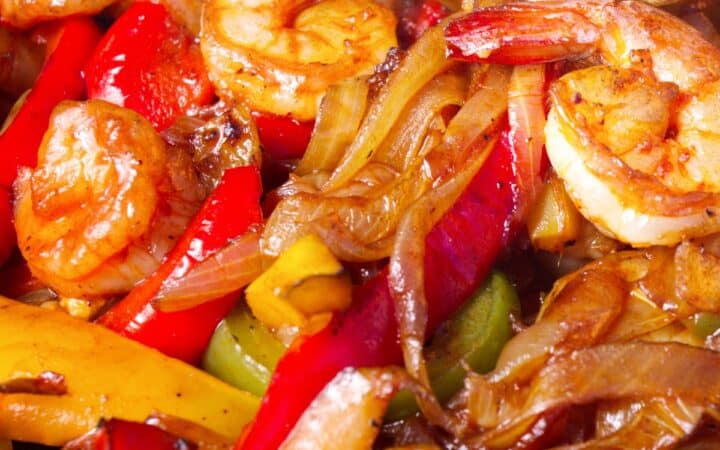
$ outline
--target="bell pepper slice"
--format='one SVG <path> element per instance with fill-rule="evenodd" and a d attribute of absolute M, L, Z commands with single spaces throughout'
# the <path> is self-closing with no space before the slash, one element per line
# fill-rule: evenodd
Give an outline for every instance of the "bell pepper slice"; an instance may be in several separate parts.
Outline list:
<path fill-rule="evenodd" d="M 237 294 L 230 294 L 182 311 L 168 312 L 158 311 L 151 302 L 166 279 L 180 276 L 212 253 L 221 249 L 232 239 L 243 234 L 253 226 L 261 224 L 262 216 L 259 201 L 262 190 L 259 172 L 254 165 L 227 169 L 217 187 L 205 201 L 179 241 L 155 273 L 135 288 L 124 298 L 98 319 L 99 323 L 121 334 L 158 350 L 170 356 L 192 363 L 198 363 L 217 325 L 232 309 L 237 300 Z"/>
<path fill-rule="evenodd" d="M 312 315 L 347 309 L 352 299 L 350 278 L 344 273 L 344 268 L 320 238 L 311 234 L 299 239 L 290 247 L 263 273 L 248 286 L 245 293 L 247 302 L 255 317 L 268 326 L 273 327 L 290 326 L 303 327 Z"/>
<path fill-rule="evenodd" d="M 339 371 L 347 367 L 364 367 L 397 364 L 402 361 L 392 300 L 386 270 L 354 291 L 354 303 L 347 311 L 336 316 L 328 326 L 318 333 L 303 339 L 298 339 L 279 362 L 256 418 L 236 444 L 236 449 L 253 450 L 278 448 L 312 400 Z M 506 131 L 484 165 L 458 200 L 436 225 L 426 238 L 425 283 L 428 304 L 429 330 L 433 330 L 459 308 L 485 278 L 496 257 L 518 230 L 515 212 L 518 201 L 513 155 Z"/>
<path fill-rule="evenodd" d="M 15 179 L 19 165 L 33 167 L 37 164 L 37 152 L 48 124 L 50 115 L 53 109 L 60 101 L 70 99 L 80 99 L 84 96 L 85 90 L 82 70 L 101 37 L 101 31 L 90 18 L 76 17 L 66 19 L 60 22 L 56 31 L 52 32 L 50 36 L 46 61 L 32 89 L 12 121 L 0 136 L 0 186 L 9 188 Z"/>
<path fill-rule="evenodd" d="M 284 117 L 262 112 L 253 112 L 252 115 L 256 122 L 260 141 L 266 154 L 274 161 L 281 161 L 301 158 L 304 154 L 310 139 L 313 129 L 314 121 L 306 121 L 302 122 L 290 117 Z"/>
<path fill-rule="evenodd" d="M 202 367 L 208 372 L 222 380 L 234 386 L 259 396 L 263 395 L 269 383 L 277 362 L 285 351 L 283 344 L 259 321 L 251 314 L 246 306 L 242 305 L 238 307 L 225 318 L 218 326 L 204 355 Z"/>
<path fill-rule="evenodd" d="M 188 443 L 166 431 L 148 424 L 117 419 L 111 419 L 101 423 L 97 429 L 79 439 L 73 441 L 64 447 L 63 450 L 131 450 L 141 448 L 152 450 L 173 450 L 189 448 Z"/>
<path fill-rule="evenodd" d="M 204 426 L 229 439 L 236 439 L 239 425 L 250 420 L 258 405 L 258 399 L 249 393 L 238 390 L 191 366 L 124 338 L 102 327 L 70 317 L 64 313 L 27 305 L 0 297 L 0 346 L 3 350 L 0 360 L 0 383 L 41 375 L 50 372 L 61 378 L 65 388 L 54 393 L 13 392 L 0 393 L 0 438 L 42 443 L 49 445 L 61 445 L 93 429 L 102 417 L 112 417 L 140 422 L 154 412 L 178 417 Z M 143 445 L 134 448 L 152 448 Z"/>
<path fill-rule="evenodd" d="M 511 320 L 511 314 L 520 312 L 520 305 L 516 291 L 507 278 L 500 272 L 493 272 L 483 285 L 457 313 L 442 330 L 437 332 L 429 346 L 425 351 L 429 378 L 434 392 L 441 402 L 445 402 L 462 387 L 466 374 L 465 366 L 469 366 L 475 373 L 486 373 L 493 369 L 504 345 L 513 336 Z M 419 411 L 414 398 L 409 391 L 400 391 L 390 403 L 386 416 L 390 421 L 400 419 Z"/>
<path fill-rule="evenodd" d="M 191 109 L 208 103 L 213 99 L 214 91 L 207 74 L 199 47 L 191 33 L 173 19 L 169 11 L 161 4 L 139 2 L 133 4 L 108 30 L 86 66 L 87 87 L 88 97 L 94 99 L 102 99 L 134 110 L 145 117 L 159 130 L 167 128 L 181 115 Z"/>

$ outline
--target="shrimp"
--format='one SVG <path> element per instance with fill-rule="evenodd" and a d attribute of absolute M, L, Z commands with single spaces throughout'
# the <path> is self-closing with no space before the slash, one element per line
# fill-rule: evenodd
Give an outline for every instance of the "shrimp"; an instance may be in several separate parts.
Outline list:
<path fill-rule="evenodd" d="M 85 102 L 63 102 L 55 108 L 38 155 L 38 168 L 22 168 L 16 183 L 15 225 L 20 249 L 34 275 L 62 296 L 91 299 L 106 297 L 126 292 L 158 266 L 201 203 L 204 193 L 193 170 L 190 156 L 167 147 L 148 121 L 134 112 L 99 100 Z"/>
<path fill-rule="evenodd" d="M 247 101 L 252 109 L 307 120 L 316 117 L 319 102 L 328 86 L 350 77 L 371 72 L 376 65 L 383 61 L 388 50 L 398 45 L 395 34 L 396 19 L 391 11 L 369 0 L 325 0 L 315 3 L 297 0 L 209 0 L 204 3 L 201 34 L 201 48 L 210 77 L 221 97 L 228 102 Z"/>
<path fill-rule="evenodd" d="M 452 51 L 465 59 L 513 63 L 544 62 L 583 58 L 591 64 L 599 60 L 602 64 L 570 72 L 554 83 L 550 91 L 551 107 L 545 130 L 546 148 L 550 161 L 580 212 L 609 236 L 638 247 L 676 244 L 684 239 L 703 236 L 720 231 L 720 133 L 720 50 L 705 40 L 694 28 L 671 15 L 646 4 L 633 1 L 591 0 L 587 1 L 544 1 L 509 5 L 474 12 L 450 24 L 445 32 Z"/>
<path fill-rule="evenodd" d="M 115 0 L 0 0 L 0 18 L 15 27 L 22 28 L 27 28 L 39 22 L 45 21 L 78 14 L 89 15 L 96 14 L 106 7 L 115 2 Z"/>

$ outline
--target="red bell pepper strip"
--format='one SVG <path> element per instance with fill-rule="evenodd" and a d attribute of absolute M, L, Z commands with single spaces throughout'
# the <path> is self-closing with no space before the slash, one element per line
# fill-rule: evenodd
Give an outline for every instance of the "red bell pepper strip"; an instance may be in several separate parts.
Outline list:
<path fill-rule="evenodd" d="M 195 107 L 209 103 L 213 99 L 214 91 L 207 74 L 199 47 L 191 33 L 172 18 L 169 12 L 163 5 L 146 2 L 140 2 L 132 5 L 108 30 L 86 67 L 87 89 L 89 98 L 105 100 L 134 110 L 145 117 L 159 130 L 167 128 L 181 115 Z"/>
<path fill-rule="evenodd" d="M 314 121 L 308 121 L 302 122 L 290 117 L 275 116 L 271 114 L 259 112 L 253 112 L 252 115 L 257 125 L 259 138 L 265 152 L 273 160 L 278 161 L 296 159 L 302 158 L 311 136 L 314 124 Z"/>
<path fill-rule="evenodd" d="M 237 295 L 230 294 L 183 311 L 163 312 L 154 308 L 152 301 L 165 280 L 171 276 L 180 276 L 212 253 L 222 248 L 232 239 L 246 232 L 251 226 L 261 224 L 262 216 L 259 201 L 262 191 L 260 176 L 256 166 L 228 168 L 213 193 L 207 198 L 179 241 L 155 273 L 135 288 L 124 298 L 98 319 L 99 323 L 121 334 L 158 350 L 169 356 L 193 363 L 198 363 L 219 321 L 229 313 L 237 300 Z"/>
<path fill-rule="evenodd" d="M 68 99 L 82 99 L 85 91 L 82 70 L 101 36 L 100 30 L 91 19 L 78 17 L 67 19 L 61 22 L 51 41 L 54 45 L 49 45 L 46 61 L 29 95 L 7 129 L 0 136 L 0 186 L 6 188 L 11 186 L 17 174 L 18 166 L 35 167 L 37 160 L 37 152 L 48 125 L 50 114 L 58 102 Z"/>
<path fill-rule="evenodd" d="M 68 444 L 65 448 L 69 450 L 133 450 L 137 449 L 156 450 L 174 450 L 186 448 L 191 448 L 185 441 L 162 429 L 151 425 L 117 419 L 111 419 L 100 424 L 97 429 L 78 439 Z"/>
<path fill-rule="evenodd" d="M 397 335 L 394 306 L 388 284 L 387 270 L 355 290 L 353 304 L 349 310 L 333 319 L 332 323 L 317 334 L 295 343 L 278 364 L 256 418 L 237 443 L 235 449 L 256 450 L 278 448 L 309 404 L 328 382 L 344 367 L 378 366 L 401 363 L 402 357 Z M 518 228 L 515 212 L 518 202 L 514 158 L 505 132 L 486 162 L 456 203 L 435 226 L 426 238 L 425 281 L 430 331 L 456 311 L 485 278 L 498 254 L 514 236 Z"/>

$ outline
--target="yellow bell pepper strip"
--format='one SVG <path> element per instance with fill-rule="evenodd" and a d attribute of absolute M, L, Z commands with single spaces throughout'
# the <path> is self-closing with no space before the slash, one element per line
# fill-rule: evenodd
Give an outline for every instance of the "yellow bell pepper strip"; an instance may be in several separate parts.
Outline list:
<path fill-rule="evenodd" d="M 271 327 L 293 326 L 304 327 L 313 315 L 346 309 L 350 305 L 352 294 L 352 287 L 350 279 L 344 272 L 344 268 L 319 237 L 311 234 L 301 238 L 290 247 L 261 275 L 246 288 L 247 303 L 255 316 L 262 322 Z"/>
<path fill-rule="evenodd" d="M 445 402 L 462 387 L 466 373 L 465 366 L 470 367 L 475 373 L 486 373 L 493 369 L 504 345 L 512 336 L 511 315 L 521 309 L 516 291 L 504 275 L 497 271 L 492 273 L 485 283 L 450 321 L 447 326 L 438 331 L 426 351 L 428 373 L 433 391 L 441 402 Z M 401 391 L 389 405 L 387 416 L 390 420 L 402 418 L 418 410 L 414 397 L 407 391 Z"/>
<path fill-rule="evenodd" d="M 234 386 L 260 396 L 264 394 L 278 360 L 286 350 L 283 344 L 259 321 L 251 314 L 244 304 L 238 307 L 221 322 L 216 330 L 204 355 L 202 366 L 205 370 L 222 380 Z"/>
<path fill-rule="evenodd" d="M 141 421 L 154 412 L 176 416 L 204 426 L 229 439 L 235 438 L 244 424 L 251 420 L 258 406 L 258 399 L 249 393 L 238 390 L 191 366 L 120 336 L 100 326 L 75 319 L 63 313 L 43 309 L 0 297 L 0 381 L 6 382 L 14 379 L 36 377 L 48 371 L 61 375 L 67 388 L 66 395 L 19 393 L 0 393 L 0 439 L 22 440 L 58 446 L 93 429 L 101 418 L 116 418 L 133 421 Z"/>

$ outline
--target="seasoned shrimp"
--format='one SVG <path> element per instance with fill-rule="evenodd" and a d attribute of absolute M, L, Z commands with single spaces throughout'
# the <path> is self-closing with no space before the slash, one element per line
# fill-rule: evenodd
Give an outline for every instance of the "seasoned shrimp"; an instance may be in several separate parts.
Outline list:
<path fill-rule="evenodd" d="M 0 18 L 16 27 L 22 28 L 26 28 L 40 22 L 78 14 L 91 15 L 99 12 L 117 0 L 0 0 Z"/>
<path fill-rule="evenodd" d="M 69 297 L 96 298 L 125 292 L 153 271 L 181 233 L 201 202 L 203 194 L 192 166 L 190 156 L 182 153 L 172 154 L 148 121 L 132 111 L 100 101 L 94 100 L 86 102 L 62 102 L 54 111 L 38 155 L 38 167 L 33 170 L 26 168 L 22 170 L 16 183 L 15 223 L 19 247 L 34 275 L 60 294 Z"/>
<path fill-rule="evenodd" d="M 551 108 L 545 130 L 547 154 L 581 213 L 610 236 L 635 246 L 672 245 L 686 238 L 702 236 L 720 230 L 720 121 L 720 51 L 689 25 L 669 14 L 640 2 L 630 1 L 590 0 L 586 1 L 547 1 L 509 5 L 475 12 L 451 24 L 445 32 L 452 51 L 468 58 L 515 63 L 544 62 L 573 58 L 600 58 L 605 64 L 569 72 L 551 87 Z"/>
<path fill-rule="evenodd" d="M 248 101 L 252 109 L 283 115 L 289 114 L 300 120 L 314 119 L 321 98 L 328 86 L 358 74 L 371 73 L 375 65 L 383 61 L 388 50 L 397 45 L 395 30 L 396 19 L 391 11 L 369 0 L 323 0 L 317 3 L 298 0 L 209 0 L 204 3 L 201 36 L 201 47 L 210 76 L 222 98 L 231 101 Z"/>

